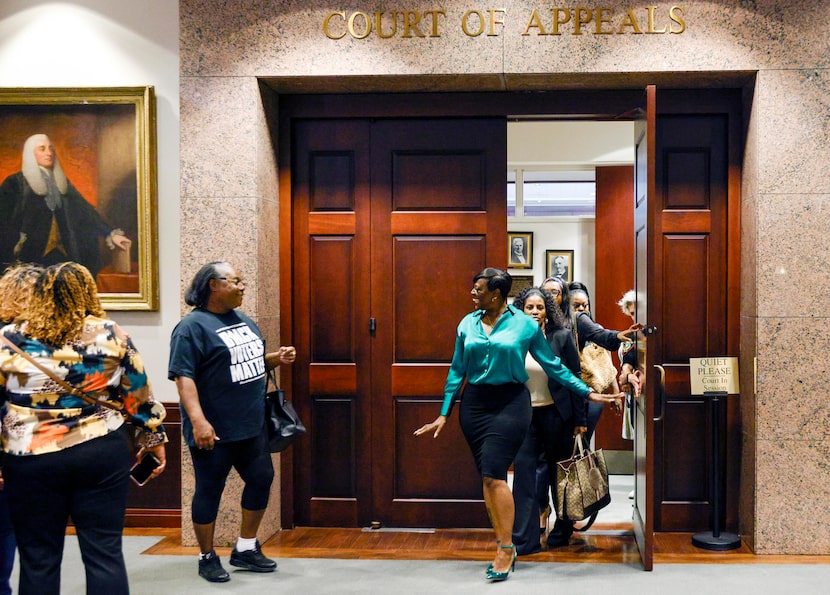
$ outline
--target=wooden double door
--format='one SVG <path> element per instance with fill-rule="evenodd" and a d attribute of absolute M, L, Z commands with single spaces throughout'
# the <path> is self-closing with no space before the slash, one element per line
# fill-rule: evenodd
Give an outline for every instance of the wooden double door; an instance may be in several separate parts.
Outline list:
<path fill-rule="evenodd" d="M 488 527 L 479 479 L 454 415 L 439 439 L 412 436 L 413 430 L 437 415 L 458 321 L 472 308 L 469 293 L 473 275 L 485 266 L 506 266 L 506 123 L 508 114 L 621 114 L 642 103 L 641 93 L 553 94 L 534 96 L 504 94 L 395 96 L 388 119 L 371 118 L 378 103 L 388 107 L 390 98 L 302 97 L 288 99 L 281 154 L 290 165 L 290 200 L 280 213 L 290 217 L 290 258 L 283 260 L 282 281 L 291 285 L 290 340 L 299 348 L 292 374 L 292 395 L 310 434 L 293 445 L 282 482 L 294 509 L 283 517 L 295 525 L 355 527 L 378 521 L 388 527 Z M 658 104 L 654 88 L 636 137 L 635 194 L 630 198 L 635 224 L 627 233 L 634 237 L 638 320 L 659 329 L 642 347 L 646 390 L 637 407 L 635 528 L 645 567 L 650 568 L 654 532 L 708 530 L 712 506 L 710 423 L 705 400 L 690 394 L 688 357 L 739 355 L 740 92 L 735 90 L 664 91 Z M 740 414 L 735 396 L 729 399 L 724 423 L 722 525 L 734 531 L 738 519 Z M 461 114 L 488 114 L 468 119 Z"/>
<path fill-rule="evenodd" d="M 300 355 L 293 368 L 293 389 L 310 437 L 293 446 L 295 477 L 295 524 L 315 526 L 364 526 L 376 521 L 388 527 L 475 527 L 488 525 L 479 476 L 454 416 L 439 439 L 413 436 L 413 430 L 438 416 L 458 321 L 473 308 L 469 293 L 474 275 L 486 266 L 506 265 L 506 119 L 311 119 L 294 121 L 292 128 L 293 340 Z"/>

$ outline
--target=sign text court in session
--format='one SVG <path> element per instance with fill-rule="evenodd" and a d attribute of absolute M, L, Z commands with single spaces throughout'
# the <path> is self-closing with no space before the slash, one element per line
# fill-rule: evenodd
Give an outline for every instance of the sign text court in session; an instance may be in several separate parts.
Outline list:
<path fill-rule="evenodd" d="M 740 391 L 738 373 L 738 357 L 706 357 L 702 358 L 690 358 L 690 371 L 691 395 L 702 395 L 707 392 L 724 392 L 728 394 L 738 394 Z"/>

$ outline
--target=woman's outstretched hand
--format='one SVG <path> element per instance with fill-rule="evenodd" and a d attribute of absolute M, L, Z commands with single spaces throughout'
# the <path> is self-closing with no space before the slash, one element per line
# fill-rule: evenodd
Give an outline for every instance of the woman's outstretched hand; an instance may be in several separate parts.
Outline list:
<path fill-rule="evenodd" d="M 592 392 L 588 396 L 589 400 L 594 402 L 609 403 L 613 404 L 614 408 L 618 413 L 622 411 L 622 408 L 625 397 L 625 393 L 621 392 L 612 394 L 603 394 Z"/>
<path fill-rule="evenodd" d="M 446 423 L 446 416 L 441 415 L 432 422 L 424 425 L 416 430 L 415 429 L 414 435 L 419 436 L 434 430 L 433 438 L 437 438 Z"/>
<path fill-rule="evenodd" d="M 643 329 L 643 325 L 640 323 L 634 323 L 627 329 L 623 331 L 618 331 L 617 336 L 620 341 L 633 340 L 638 332 Z"/>

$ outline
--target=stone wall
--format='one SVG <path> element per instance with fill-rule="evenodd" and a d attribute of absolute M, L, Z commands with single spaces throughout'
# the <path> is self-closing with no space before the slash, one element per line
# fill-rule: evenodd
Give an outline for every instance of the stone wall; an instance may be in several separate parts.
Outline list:
<path fill-rule="evenodd" d="M 552 6 L 521 0 L 509 3 L 508 13 L 494 12 L 491 36 L 489 5 L 464 1 L 408 1 L 410 28 L 384 40 L 374 31 L 362 40 L 348 34 L 348 20 L 356 10 L 371 14 L 384 3 L 334 3 L 321 0 L 255 1 L 234 4 L 221 0 L 180 0 L 182 278 L 185 283 L 200 264 L 216 258 L 231 260 L 251 282 L 245 309 L 257 318 L 272 346 L 279 342 L 276 254 L 260 248 L 278 243 L 276 162 L 265 118 L 274 116 L 258 80 L 275 79 L 295 88 L 336 91 L 515 90 L 613 86 L 633 89 L 650 79 L 681 85 L 685 71 L 718 85 L 718 72 L 757 72 L 754 87 L 746 89 L 748 112 L 742 195 L 741 341 L 743 440 L 741 532 L 757 553 L 830 554 L 830 515 L 823 504 L 830 489 L 827 463 L 830 453 L 830 404 L 825 386 L 830 339 L 828 258 L 830 254 L 830 176 L 825 174 L 830 160 L 830 49 L 830 4 L 811 0 L 698 1 L 637 3 L 606 0 L 577 36 L 574 22 L 588 13 L 574 14 L 554 36 Z M 352 28 L 359 38 L 366 31 L 365 20 L 357 15 Z M 381 19 L 384 35 L 392 34 L 388 11 Z M 330 20 L 329 39 L 322 28 L 328 14 L 345 9 Z M 270 518 L 262 533 L 277 530 L 279 518 Z M 476 35 L 479 13 L 485 20 L 484 33 Z M 189 518 L 189 499 L 185 488 L 183 517 Z M 612 34 L 596 33 L 597 13 L 604 19 L 599 29 Z M 236 526 L 226 528 L 233 540 Z"/>

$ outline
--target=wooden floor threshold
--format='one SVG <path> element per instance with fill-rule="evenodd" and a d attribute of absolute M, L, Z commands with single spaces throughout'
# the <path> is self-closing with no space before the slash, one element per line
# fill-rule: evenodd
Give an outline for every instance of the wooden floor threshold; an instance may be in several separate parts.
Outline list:
<path fill-rule="evenodd" d="M 263 554 L 275 558 L 311 558 L 393 560 L 451 560 L 488 561 L 492 559 L 495 545 L 492 531 L 483 529 L 437 529 L 432 532 L 392 531 L 366 531 L 359 528 L 333 528 L 300 527 L 279 532 L 262 545 Z M 599 563 L 640 565 L 639 555 L 630 525 L 596 525 L 588 533 L 575 533 L 569 546 L 546 550 L 520 558 L 527 561 L 551 563 Z M 754 555 L 744 543 L 738 549 L 722 552 L 703 551 L 691 544 L 691 533 L 660 533 L 655 536 L 654 564 L 830 564 L 830 556 L 799 555 Z M 198 547 L 182 546 L 180 529 L 125 528 L 125 535 L 143 535 L 162 536 L 161 541 L 144 551 L 146 555 L 198 555 Z M 216 548 L 220 556 L 227 556 L 232 550 L 228 548 Z"/>

